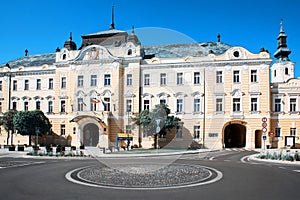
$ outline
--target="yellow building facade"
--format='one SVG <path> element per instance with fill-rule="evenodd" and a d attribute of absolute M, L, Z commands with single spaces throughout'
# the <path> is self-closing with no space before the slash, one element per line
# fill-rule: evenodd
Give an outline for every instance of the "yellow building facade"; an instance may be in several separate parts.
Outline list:
<path fill-rule="evenodd" d="M 153 134 L 133 125 L 132 119 L 145 109 L 151 110 L 155 105 L 163 103 L 169 106 L 172 115 L 181 119 L 181 123 L 176 129 L 176 135 L 165 147 L 176 148 L 189 148 L 193 141 L 207 148 L 229 148 L 234 147 L 263 148 L 267 145 L 278 148 L 286 146 L 296 146 L 298 141 L 297 128 L 300 128 L 298 99 L 300 88 L 300 81 L 293 76 L 294 64 L 289 60 L 284 45 L 286 36 L 281 25 L 278 50 L 275 56 L 278 61 L 274 63 L 267 50 L 262 49 L 257 53 L 252 53 L 243 47 L 227 45 L 219 41 L 215 42 L 152 46 L 143 46 L 133 30 L 129 33 L 115 29 L 113 22 L 109 30 L 83 35 L 81 45 L 78 49 L 71 36 L 62 49 L 57 49 L 55 53 L 25 56 L 0 66 L 0 111 L 3 115 L 8 109 L 19 110 L 41 109 L 52 122 L 52 131 L 39 140 L 40 145 L 91 146 L 109 149 L 126 146 L 129 138 L 132 146 L 151 148 L 153 144 Z M 8 138 L 8 133 L 1 127 L 0 144 L 27 144 L 28 138 L 15 132 Z M 277 77 L 287 68 L 287 73 L 281 78 Z M 267 121 L 263 130 L 262 123 L 264 117 Z M 167 138 L 158 138 L 163 142 Z M 274 82 L 271 84 L 271 74 Z"/>

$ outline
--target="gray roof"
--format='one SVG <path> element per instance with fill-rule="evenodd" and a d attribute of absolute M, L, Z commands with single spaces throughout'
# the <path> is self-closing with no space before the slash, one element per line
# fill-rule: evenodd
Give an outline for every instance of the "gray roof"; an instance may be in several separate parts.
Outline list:
<path fill-rule="evenodd" d="M 232 46 L 219 42 L 207 42 L 205 43 L 179 44 L 164 45 L 150 46 L 143 46 L 145 56 L 146 55 L 153 55 L 159 58 L 182 58 L 188 56 L 200 57 L 208 55 L 211 50 L 216 56 L 222 54 Z M 55 53 L 50 53 L 48 54 L 40 54 L 22 57 L 8 62 L 11 68 L 16 68 L 22 66 L 26 67 L 33 66 L 51 65 L 55 63 L 56 55 Z M 1 68 L 5 67 L 6 63 L 2 63 L 0 67 Z"/>
<path fill-rule="evenodd" d="M 162 58 L 180 58 L 188 56 L 200 57 L 208 55 L 211 50 L 214 55 L 221 55 L 226 51 L 232 46 L 219 42 L 204 42 L 202 43 L 180 44 L 163 45 L 153 46 L 146 46 L 144 47 L 144 51 L 145 55 L 155 55 L 155 57 Z"/>
<path fill-rule="evenodd" d="M 47 65 L 51 65 L 54 63 L 55 63 L 56 58 L 56 54 L 54 53 L 50 53 L 48 54 L 39 54 L 35 55 L 27 56 L 22 57 L 15 60 L 9 61 L 8 64 L 9 64 L 11 68 L 17 68 L 21 66 L 27 67 L 32 66 L 41 66 L 47 64 Z M 5 67 L 6 63 L 2 64 L 1 63 L 0 68 L 1 68 Z"/>
<path fill-rule="evenodd" d="M 116 34 L 121 33 L 125 33 L 126 31 L 119 30 L 113 29 L 109 29 L 111 30 L 107 30 L 94 33 L 88 34 L 83 35 L 83 37 L 88 36 L 94 36 L 105 35 Z"/>

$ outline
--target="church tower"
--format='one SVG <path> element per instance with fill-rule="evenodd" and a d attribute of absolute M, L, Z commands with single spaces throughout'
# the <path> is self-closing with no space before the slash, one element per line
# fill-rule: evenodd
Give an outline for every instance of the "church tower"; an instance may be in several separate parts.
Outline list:
<path fill-rule="evenodd" d="M 275 83 L 280 83 L 285 82 L 290 79 L 295 77 L 294 76 L 294 64 L 296 63 L 291 62 L 288 57 L 291 52 L 291 51 L 287 46 L 287 42 L 286 40 L 287 36 L 283 28 L 283 23 L 281 20 L 280 27 L 280 32 L 278 37 L 277 38 L 278 43 L 277 50 L 274 54 L 275 59 L 276 57 L 276 61 L 273 65 L 271 69 L 272 74 L 272 82 Z"/>

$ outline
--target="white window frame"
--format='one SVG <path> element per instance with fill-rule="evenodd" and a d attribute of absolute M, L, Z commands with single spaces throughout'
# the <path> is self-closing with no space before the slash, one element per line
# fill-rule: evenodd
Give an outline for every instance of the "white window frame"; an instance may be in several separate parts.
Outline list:
<path fill-rule="evenodd" d="M 129 72 L 126 76 L 126 85 L 128 86 L 132 86 L 132 81 L 133 75 L 130 73 Z"/>
<path fill-rule="evenodd" d="M 111 86 L 111 77 L 112 79 L 111 74 L 107 73 L 105 74 L 104 75 L 104 86 Z"/>
<path fill-rule="evenodd" d="M 176 81 L 177 85 L 183 85 L 184 84 L 183 81 L 183 74 L 184 76 L 183 72 L 178 72 L 176 75 Z"/>
<path fill-rule="evenodd" d="M 253 83 L 258 83 L 259 81 L 258 70 L 256 69 L 251 69 L 250 72 L 250 82 Z M 251 72 L 256 72 L 254 74 Z M 254 81 L 252 80 L 255 79 Z"/>
<path fill-rule="evenodd" d="M 280 95 L 276 94 L 278 95 L 273 95 L 273 112 L 277 113 L 285 111 L 283 109 L 283 102 L 282 104 L 283 99 L 283 95 Z M 275 108 L 278 106 L 276 106 L 278 103 L 276 103 L 277 98 L 278 99 L 280 100 L 280 105 L 279 103 L 280 106 L 280 110 L 279 111 Z"/>
<path fill-rule="evenodd" d="M 232 74 L 233 76 L 233 83 L 237 84 L 235 83 L 241 83 L 241 79 L 240 70 L 233 70 Z"/>
<path fill-rule="evenodd" d="M 193 100 L 193 108 L 194 106 L 193 111 L 195 113 L 201 113 L 202 108 L 201 105 L 202 102 L 200 97 L 199 96 L 195 96 Z M 199 102 L 196 102 L 196 100 L 199 100 Z"/>
<path fill-rule="evenodd" d="M 93 87 L 97 86 L 97 75 L 96 74 L 92 74 L 91 77 L 91 84 L 89 84 Z"/>
<path fill-rule="evenodd" d="M 193 139 L 195 140 L 199 140 L 201 137 L 201 126 L 199 125 L 194 125 L 193 130 Z"/>
<path fill-rule="evenodd" d="M 298 96 L 289 96 L 289 112 L 292 113 L 298 112 Z M 291 109 L 291 99 L 295 99 L 296 101 L 294 105 L 295 105 L 295 109 L 293 112 Z"/>
<path fill-rule="evenodd" d="M 290 130 L 290 136 L 298 137 L 297 136 L 297 128 L 293 127 L 295 128 L 291 127 Z M 292 130 L 293 130 L 293 131 L 292 132 Z"/>
<path fill-rule="evenodd" d="M 163 86 L 167 85 L 167 74 L 165 73 L 160 73 L 160 85 Z"/>
<path fill-rule="evenodd" d="M 223 71 L 219 70 L 217 70 L 216 73 L 216 83 L 219 83 L 217 84 L 222 83 L 223 83 Z"/>
<path fill-rule="evenodd" d="M 193 81 L 195 85 L 197 85 L 201 84 L 201 73 L 199 72 L 194 72 L 194 80 Z"/>
<path fill-rule="evenodd" d="M 150 74 L 148 73 L 146 74 L 144 74 L 144 86 L 150 86 Z"/>
<path fill-rule="evenodd" d="M 215 113 L 217 114 L 221 113 L 225 113 L 225 105 L 224 96 L 216 96 L 215 99 Z M 222 110 L 218 110 L 219 105 L 217 100 L 220 99 L 221 99 L 221 106 Z"/>

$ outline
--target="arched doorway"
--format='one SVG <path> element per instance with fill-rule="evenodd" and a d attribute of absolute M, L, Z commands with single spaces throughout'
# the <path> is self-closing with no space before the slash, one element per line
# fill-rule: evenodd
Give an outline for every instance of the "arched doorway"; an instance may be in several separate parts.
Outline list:
<path fill-rule="evenodd" d="M 98 126 L 92 123 L 88 123 L 90 124 L 85 125 L 83 131 L 83 144 L 86 146 L 97 146 L 97 145 L 99 142 L 99 130 Z"/>
<path fill-rule="evenodd" d="M 238 148 L 245 147 L 246 145 L 246 128 L 244 125 L 240 124 L 230 124 L 226 126 L 224 130 L 224 142 L 225 148 Z"/>

